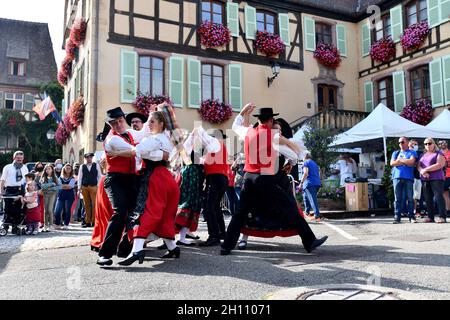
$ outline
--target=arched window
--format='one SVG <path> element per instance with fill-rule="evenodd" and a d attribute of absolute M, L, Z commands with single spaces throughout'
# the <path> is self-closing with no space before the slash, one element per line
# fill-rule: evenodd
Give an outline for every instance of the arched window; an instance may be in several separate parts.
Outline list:
<path fill-rule="evenodd" d="M 218 65 L 210 64 L 202 64 L 202 100 L 210 99 L 214 99 L 213 100 L 217 99 L 221 102 L 225 101 L 224 100 L 223 91 L 224 93 L 223 67 Z"/>
<path fill-rule="evenodd" d="M 431 95 L 429 77 L 429 65 L 423 65 L 411 71 L 411 86 L 412 102 L 416 102 L 418 100 L 422 99 L 426 99 L 431 100 Z"/>
<path fill-rule="evenodd" d="M 223 24 L 224 20 L 224 7 L 222 3 L 218 1 L 202 1 L 202 21 L 209 21 L 220 24 Z"/>
<path fill-rule="evenodd" d="M 266 31 L 271 33 L 275 33 L 276 32 L 275 27 L 276 18 L 275 14 L 265 11 L 257 10 L 257 30 L 260 31 Z"/>
<path fill-rule="evenodd" d="M 164 59 L 158 57 L 150 56 L 139 56 L 139 91 L 144 94 L 157 95 L 164 95 Z"/>

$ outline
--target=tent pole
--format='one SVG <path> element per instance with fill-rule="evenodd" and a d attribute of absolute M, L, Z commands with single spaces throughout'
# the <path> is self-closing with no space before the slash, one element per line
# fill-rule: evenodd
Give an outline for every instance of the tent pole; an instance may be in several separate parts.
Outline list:
<path fill-rule="evenodd" d="M 385 165 L 387 165 L 387 147 L 386 138 L 384 135 L 383 137 L 384 153 L 385 161 Z"/>

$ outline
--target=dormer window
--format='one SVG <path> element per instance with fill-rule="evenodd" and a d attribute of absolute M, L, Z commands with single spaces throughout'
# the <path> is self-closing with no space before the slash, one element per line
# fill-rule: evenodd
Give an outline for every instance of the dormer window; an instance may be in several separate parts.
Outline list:
<path fill-rule="evenodd" d="M 15 76 L 25 76 L 25 62 L 21 61 L 14 60 L 10 61 L 10 63 L 9 74 Z"/>

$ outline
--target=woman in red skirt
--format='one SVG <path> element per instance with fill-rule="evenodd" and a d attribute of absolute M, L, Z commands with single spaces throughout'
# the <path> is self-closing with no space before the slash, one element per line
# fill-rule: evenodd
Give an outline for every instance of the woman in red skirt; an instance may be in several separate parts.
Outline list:
<path fill-rule="evenodd" d="M 104 238 L 109 221 L 114 212 L 112 208 L 111 203 L 104 188 L 104 181 L 106 176 L 102 176 L 99 182 L 98 189 L 96 197 L 95 210 L 95 224 L 90 244 L 91 246 L 91 250 L 98 252 L 102 244 L 103 244 Z"/>

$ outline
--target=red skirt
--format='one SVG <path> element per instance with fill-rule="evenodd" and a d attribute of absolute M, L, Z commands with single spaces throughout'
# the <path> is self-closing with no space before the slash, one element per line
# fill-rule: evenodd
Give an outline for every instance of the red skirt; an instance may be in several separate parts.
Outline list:
<path fill-rule="evenodd" d="M 109 199 L 104 188 L 104 184 L 105 176 L 103 176 L 99 182 L 98 188 L 96 196 L 95 209 L 95 224 L 90 245 L 96 248 L 100 248 L 103 243 L 108 223 L 110 219 L 114 212 Z"/>
<path fill-rule="evenodd" d="M 40 218 L 39 220 L 42 225 L 44 224 L 44 199 L 43 195 L 39 195 L 39 206 Z"/>
<path fill-rule="evenodd" d="M 32 223 L 40 222 L 41 215 L 40 208 L 39 206 L 31 209 L 26 208 L 26 218 L 25 220 L 27 224 Z"/>
<path fill-rule="evenodd" d="M 178 185 L 170 172 L 164 167 L 156 167 L 153 172 L 149 180 L 148 192 L 148 196 L 146 201 L 144 213 L 140 219 L 140 225 L 135 227 L 133 230 L 133 238 L 146 238 L 152 233 L 161 238 L 175 239 L 175 219 L 177 212 L 180 193 Z"/>
<path fill-rule="evenodd" d="M 187 208 L 180 208 L 177 213 L 175 221 L 175 223 L 178 233 L 183 227 L 189 228 L 189 232 L 193 232 L 197 231 L 199 221 L 200 213 L 201 212 L 195 212 Z"/>

